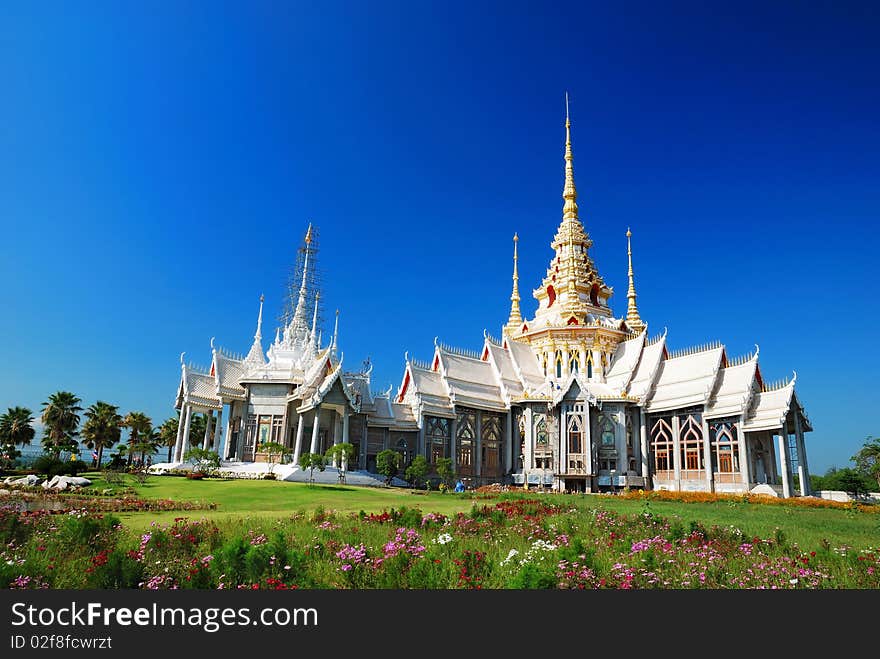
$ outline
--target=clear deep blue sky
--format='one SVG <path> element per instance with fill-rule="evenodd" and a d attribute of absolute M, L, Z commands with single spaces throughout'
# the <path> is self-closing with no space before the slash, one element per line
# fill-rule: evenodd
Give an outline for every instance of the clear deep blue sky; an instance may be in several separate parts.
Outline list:
<path fill-rule="evenodd" d="M 172 414 L 181 352 L 207 366 L 211 335 L 224 347 L 246 352 L 251 342 L 260 292 L 266 294 L 267 338 L 282 304 L 283 282 L 309 220 L 321 227 L 326 336 L 334 308 L 340 308 L 340 343 L 348 369 L 372 357 L 375 389 L 400 385 L 404 352 L 429 360 L 436 334 L 446 343 L 478 349 L 484 327 L 497 335 L 509 308 L 512 233 L 520 234 L 520 280 L 526 316 L 535 311 L 530 293 L 543 276 L 562 206 L 564 90 L 570 90 L 578 200 L 600 272 L 616 292 L 612 302 L 617 315 L 626 313 L 626 228 L 631 225 L 640 309 L 653 334 L 667 326 L 672 349 L 720 339 L 733 357 L 760 345 L 765 379 L 798 373 L 798 390 L 816 429 L 806 439 L 813 473 L 845 464 L 867 435 L 880 433 L 876 412 L 877 238 L 880 185 L 880 12 L 876 3 L 550 3 L 308 3 L 175 3 L 4 3 L 0 11 L 0 236 L 0 409 L 19 404 L 38 410 L 50 391 L 69 388 L 89 404 L 99 398 L 150 414 L 157 423 Z"/>

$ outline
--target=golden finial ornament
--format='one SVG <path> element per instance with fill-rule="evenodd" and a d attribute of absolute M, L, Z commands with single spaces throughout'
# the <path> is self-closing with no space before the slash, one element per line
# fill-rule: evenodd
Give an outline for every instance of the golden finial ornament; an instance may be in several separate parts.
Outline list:
<path fill-rule="evenodd" d="M 518 331 L 522 324 L 522 318 L 520 308 L 520 296 L 518 290 L 518 255 L 517 250 L 518 236 L 515 232 L 513 239 L 514 244 L 513 269 L 513 285 L 511 299 L 511 308 L 507 328 L 509 333 L 513 333 Z"/>
<path fill-rule="evenodd" d="M 573 172 L 573 158 L 570 127 L 571 125 L 569 113 L 569 100 L 567 91 L 565 95 L 566 109 L 566 119 L 565 123 L 566 133 L 565 153 L 564 157 L 565 163 L 565 182 L 563 194 L 564 204 L 563 215 L 563 219 L 578 219 L 578 207 L 576 202 L 577 196 Z"/>
<path fill-rule="evenodd" d="M 305 237 L 305 242 L 308 246 L 312 241 L 312 224 L 310 223 L 308 227 L 306 236 Z"/>
<path fill-rule="evenodd" d="M 627 296 L 628 300 L 628 308 L 626 322 L 630 329 L 636 332 L 639 332 L 646 326 L 641 319 L 637 307 L 636 299 L 637 297 L 634 282 L 634 276 L 632 262 L 631 239 L 632 234 L 629 227 L 626 234 L 627 240 L 628 264 L 628 276 L 629 284 Z"/>

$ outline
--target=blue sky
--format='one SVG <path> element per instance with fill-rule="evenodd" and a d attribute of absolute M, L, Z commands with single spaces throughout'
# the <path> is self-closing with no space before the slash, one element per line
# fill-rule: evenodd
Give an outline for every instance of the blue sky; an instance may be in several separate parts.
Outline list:
<path fill-rule="evenodd" d="M 400 384 L 404 352 L 428 360 L 436 334 L 446 343 L 478 349 L 484 327 L 497 335 L 509 308 L 512 233 L 520 234 L 520 279 L 525 315 L 535 312 L 530 290 L 541 282 L 562 207 L 564 90 L 570 91 L 578 200 L 600 272 L 616 292 L 611 304 L 619 315 L 626 310 L 626 227 L 631 226 L 640 309 L 654 333 L 667 326 L 672 349 L 720 339 L 733 357 L 760 344 L 762 371 L 768 380 L 798 372 L 798 389 L 816 429 L 806 439 L 813 473 L 844 464 L 868 435 L 880 433 L 874 412 L 878 307 L 876 294 L 880 160 L 878 6 L 874 3 L 596 3 L 277 3 L 62 3 L 6 2 L 0 10 L 0 223 L 4 240 L 0 271 L 0 409 L 19 404 L 37 410 L 51 391 L 69 388 L 89 403 L 102 399 L 150 414 L 157 423 L 171 414 L 181 352 L 207 365 L 210 336 L 229 349 L 247 351 L 254 329 L 258 297 L 265 292 L 267 319 L 281 312 L 284 280 L 309 220 L 321 227 L 325 317 L 340 308 L 340 345 L 349 369 L 372 357 L 375 389 Z"/>

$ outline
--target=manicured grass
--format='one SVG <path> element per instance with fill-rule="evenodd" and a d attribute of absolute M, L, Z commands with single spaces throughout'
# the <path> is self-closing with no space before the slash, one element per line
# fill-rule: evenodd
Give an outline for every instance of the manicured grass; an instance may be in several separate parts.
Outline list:
<path fill-rule="evenodd" d="M 469 496 L 436 493 L 397 488 L 382 488 L 294 483 L 277 481 L 208 479 L 199 481 L 179 477 L 163 476 L 150 477 L 144 485 L 137 485 L 131 477 L 126 476 L 125 485 L 133 488 L 138 497 L 214 503 L 217 507 L 213 510 L 177 512 L 151 512 L 115 513 L 131 529 L 144 529 L 154 521 L 161 523 L 171 522 L 175 517 L 206 518 L 220 522 L 224 520 L 280 518 L 287 517 L 298 511 L 312 511 L 321 507 L 343 513 L 378 512 L 392 508 L 417 507 L 424 511 L 440 512 L 447 515 L 469 510 L 473 504 Z M 97 474 L 88 474 L 97 490 L 108 487 Z"/>
<path fill-rule="evenodd" d="M 216 503 L 216 509 L 200 511 L 116 513 L 131 530 L 143 530 L 153 522 L 170 523 L 176 517 L 203 518 L 237 524 L 240 520 L 283 519 L 299 511 L 312 511 L 321 508 L 342 513 L 373 512 L 405 507 L 449 515 L 470 510 L 474 504 L 483 505 L 488 501 L 465 494 L 417 493 L 408 489 L 321 485 L 255 480 L 212 480 L 194 481 L 183 478 L 156 476 L 141 487 L 128 477 L 126 481 L 140 497 Z M 880 544 L 880 515 L 841 510 L 772 506 L 741 502 L 687 503 L 660 501 L 645 502 L 600 495 L 565 495 L 539 494 L 555 504 L 583 509 L 598 508 L 625 514 L 649 512 L 688 524 L 695 522 L 705 526 L 737 527 L 749 536 L 770 537 L 780 528 L 787 539 L 804 547 L 819 547 L 825 540 L 833 546 L 848 545 L 855 548 L 876 547 Z M 106 486 L 97 475 L 90 475 L 98 489 Z M 520 496 L 515 492 L 504 496 Z"/>
<path fill-rule="evenodd" d="M 748 536 L 773 537 L 778 527 L 788 540 L 803 547 L 819 547 L 825 539 L 833 546 L 847 545 L 858 549 L 880 546 L 880 515 L 833 509 L 821 509 L 763 505 L 755 503 L 682 503 L 662 501 L 652 501 L 648 503 L 606 496 L 590 497 L 593 506 L 624 514 L 642 513 L 648 510 L 655 514 L 675 520 L 680 519 L 686 524 L 695 521 L 706 527 L 715 526 L 730 526 L 740 529 Z"/>

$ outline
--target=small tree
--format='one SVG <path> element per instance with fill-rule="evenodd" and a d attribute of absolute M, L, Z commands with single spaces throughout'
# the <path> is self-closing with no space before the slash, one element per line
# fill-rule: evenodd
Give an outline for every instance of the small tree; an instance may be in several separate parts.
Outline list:
<path fill-rule="evenodd" d="M 220 461 L 219 456 L 216 452 L 209 449 L 204 449 L 200 447 L 193 447 L 187 451 L 184 457 L 184 461 L 192 463 L 192 472 L 196 474 L 208 474 L 218 469 L 220 465 Z"/>
<path fill-rule="evenodd" d="M 435 469 L 442 482 L 447 488 L 451 487 L 454 476 L 454 472 L 451 458 L 439 458 L 435 465 Z"/>
<path fill-rule="evenodd" d="M 281 459 L 286 450 L 284 446 L 277 442 L 265 442 L 259 446 L 259 451 L 265 454 L 267 461 L 270 464 L 269 473 L 274 476 L 274 469 L 275 463 Z"/>
<path fill-rule="evenodd" d="M 355 448 L 352 444 L 343 442 L 332 446 L 326 451 L 325 455 L 328 460 L 339 462 L 339 478 L 340 482 L 344 482 L 347 469 L 347 465 L 349 460 L 354 458 L 355 454 Z"/>
<path fill-rule="evenodd" d="M 309 481 L 310 487 L 314 482 L 314 470 L 317 469 L 322 472 L 325 470 L 326 464 L 325 458 L 322 454 L 314 453 L 305 453 L 300 456 L 299 465 L 302 469 L 309 469 L 310 471 Z"/>
<path fill-rule="evenodd" d="M 868 437 L 863 446 L 856 455 L 851 458 L 859 472 L 866 477 L 871 479 L 877 483 L 878 490 L 880 487 L 880 439 Z"/>
<path fill-rule="evenodd" d="M 850 494 L 856 498 L 867 494 L 868 490 L 864 476 L 856 470 L 851 468 L 845 468 L 837 471 L 837 476 L 840 489 Z"/>
<path fill-rule="evenodd" d="M 385 484 L 390 485 L 393 479 L 397 474 L 399 470 L 401 458 L 400 453 L 390 449 L 386 449 L 377 454 L 376 461 L 376 466 L 377 472 L 385 477 Z"/>
<path fill-rule="evenodd" d="M 426 458 L 422 455 L 416 455 L 405 472 L 405 479 L 416 486 L 423 481 L 428 471 L 428 464 Z"/>

